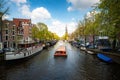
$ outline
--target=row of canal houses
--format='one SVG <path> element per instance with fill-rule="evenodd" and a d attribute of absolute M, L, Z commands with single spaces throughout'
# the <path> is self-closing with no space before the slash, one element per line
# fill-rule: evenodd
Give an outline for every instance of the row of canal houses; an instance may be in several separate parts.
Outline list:
<path fill-rule="evenodd" d="M 24 42 L 33 41 L 31 37 L 32 37 L 32 32 L 31 34 L 32 30 L 31 32 L 33 25 L 31 21 L 31 19 L 27 19 L 13 18 L 13 20 L 12 21 L 8 20 L 4 20 L 3 23 L 2 28 L 2 32 L 1 36 L 2 34 L 1 40 L 3 48 L 7 48 L 10 47 L 14 48 L 18 47 L 18 45 Z"/>

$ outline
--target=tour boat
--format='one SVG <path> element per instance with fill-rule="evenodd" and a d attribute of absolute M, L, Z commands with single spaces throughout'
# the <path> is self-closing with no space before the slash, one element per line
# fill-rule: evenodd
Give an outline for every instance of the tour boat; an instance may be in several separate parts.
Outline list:
<path fill-rule="evenodd" d="M 55 52 L 54 57 L 67 57 L 66 50 L 65 46 L 60 46 Z"/>
<path fill-rule="evenodd" d="M 38 52 L 40 52 L 43 48 L 43 46 L 39 44 L 32 46 L 28 46 L 25 48 L 23 48 L 20 50 L 13 51 L 5 52 L 5 55 L 4 60 L 7 60 L 5 61 L 10 60 L 16 60 L 26 58 L 31 56 L 37 53 Z M 27 43 L 27 45 L 28 45 L 28 44 Z M 23 46 L 23 45 L 22 44 L 22 46 Z"/>

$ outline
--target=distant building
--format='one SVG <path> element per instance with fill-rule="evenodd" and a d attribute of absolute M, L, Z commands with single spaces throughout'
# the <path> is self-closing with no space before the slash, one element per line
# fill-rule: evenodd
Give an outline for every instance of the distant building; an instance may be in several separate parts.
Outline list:
<path fill-rule="evenodd" d="M 19 44 L 27 42 L 32 41 L 31 36 L 32 36 L 31 32 L 32 34 L 31 28 L 32 30 L 32 26 L 31 19 L 23 19 L 17 18 L 13 18 L 13 21 L 17 28 L 17 37 L 18 41 L 17 39 L 18 43 Z"/>
<path fill-rule="evenodd" d="M 15 48 L 16 46 L 16 31 L 17 29 L 14 23 L 12 22 L 14 21 L 5 20 L 3 21 L 2 32 L 2 37 L 3 47 L 6 48 L 10 47 Z"/>

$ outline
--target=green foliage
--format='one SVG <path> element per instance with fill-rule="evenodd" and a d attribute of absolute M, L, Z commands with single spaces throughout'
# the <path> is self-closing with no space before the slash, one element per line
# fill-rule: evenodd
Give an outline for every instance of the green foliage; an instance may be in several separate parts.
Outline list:
<path fill-rule="evenodd" d="M 37 23 L 37 25 L 34 25 L 32 29 L 32 38 L 34 39 L 38 39 L 42 41 L 46 41 L 55 39 L 59 39 L 59 37 L 55 34 L 49 31 L 48 32 L 48 28 L 46 24 L 42 23 L 38 22 L 40 23 Z"/>
<path fill-rule="evenodd" d="M 108 27 L 111 32 L 109 32 L 109 35 L 112 39 L 114 35 L 114 37 L 118 35 L 119 35 L 120 31 L 120 9 L 119 11 L 120 7 L 120 0 L 100 0 L 100 5 L 99 3 L 97 8 L 99 8 L 97 9 L 101 11 L 101 14 L 105 14 L 101 16 L 104 18 L 102 18 L 102 22 L 104 22 L 104 25 L 107 26 L 108 26 Z"/>
<path fill-rule="evenodd" d="M 35 24 L 32 28 L 32 38 L 35 39 L 39 37 L 39 30 L 37 26 Z"/>
<path fill-rule="evenodd" d="M 44 30 L 48 31 L 48 28 L 46 24 L 40 22 L 36 24 L 38 25 L 37 26 L 41 32 L 42 31 Z"/>
<path fill-rule="evenodd" d="M 109 38 L 113 40 L 115 43 L 117 39 L 118 40 L 120 41 L 120 0 L 100 0 L 100 2 L 99 2 L 93 11 L 94 13 L 94 10 L 98 13 L 93 14 L 93 13 L 90 13 L 91 17 L 89 18 L 87 18 L 85 17 L 82 22 L 81 20 L 78 24 L 78 28 L 71 34 L 71 37 L 75 39 L 76 37 L 81 36 L 91 35 L 95 36 L 93 35 L 104 36 L 109 36 Z M 113 44 L 113 49 L 115 49 L 116 43 Z M 94 36 L 93 39 L 94 41 Z"/>

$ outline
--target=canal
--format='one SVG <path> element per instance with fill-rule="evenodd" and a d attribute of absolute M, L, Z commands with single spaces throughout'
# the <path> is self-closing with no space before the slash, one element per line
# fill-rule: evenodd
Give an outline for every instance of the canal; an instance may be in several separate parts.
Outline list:
<path fill-rule="evenodd" d="M 0 80 L 120 80 L 120 65 L 115 63 L 110 64 L 103 62 L 96 57 L 96 55 L 93 55 L 87 54 L 72 46 L 68 43 L 66 42 L 59 41 L 55 46 L 51 47 L 48 49 L 42 51 L 38 54 L 30 58 L 29 59 L 12 62 L 4 62 L 0 63 Z M 67 50 L 67 54 L 68 54 L 67 58 L 60 57 L 54 58 L 54 56 L 53 56 L 56 49 L 59 45 L 65 45 Z"/>

